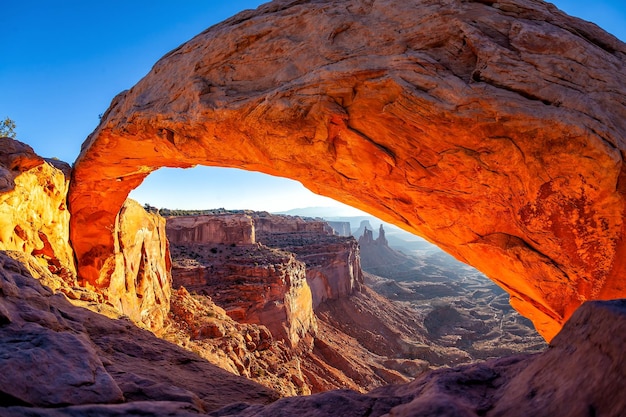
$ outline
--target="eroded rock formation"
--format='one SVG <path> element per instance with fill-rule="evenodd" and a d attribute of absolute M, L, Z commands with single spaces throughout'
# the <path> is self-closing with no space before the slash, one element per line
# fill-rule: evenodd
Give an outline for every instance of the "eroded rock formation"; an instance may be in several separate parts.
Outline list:
<path fill-rule="evenodd" d="M 362 392 L 389 383 L 403 383 L 432 366 L 455 363 L 468 358 L 466 353 L 455 349 L 443 350 L 430 343 L 415 311 L 391 302 L 364 287 L 357 242 L 354 238 L 334 235 L 326 223 L 320 220 L 247 211 L 245 219 L 253 219 L 256 245 L 183 242 L 172 241 L 173 285 L 179 287 L 173 300 L 171 314 L 176 343 L 198 352 L 213 363 L 240 375 L 245 375 L 286 395 L 324 391 L 339 388 L 349 388 Z M 212 216 L 200 216 L 195 222 L 183 217 L 168 217 L 168 230 L 179 231 L 178 224 L 194 224 L 198 230 L 203 229 L 202 221 L 210 222 L 216 235 L 225 235 L 219 229 L 219 221 L 223 221 L 223 229 L 235 230 L 230 213 L 220 213 Z M 263 348 L 253 339 L 245 343 L 257 326 L 269 328 L 270 339 L 263 341 Z M 249 220 L 241 222 L 242 230 L 249 230 Z M 245 325 L 234 323 L 232 318 Z"/>
<path fill-rule="evenodd" d="M 215 413 L 216 416 L 253 416 L 257 417 L 295 414 L 315 416 L 447 416 L 451 417 L 548 416 L 583 416 L 594 415 L 621 416 L 626 409 L 626 400 L 622 394 L 626 386 L 623 378 L 605 380 L 606 372 L 620 376 L 624 371 L 623 333 L 621 329 L 626 319 L 626 305 L 623 299 L 607 302 L 590 302 L 583 305 L 563 328 L 546 352 L 535 355 L 519 355 L 461 367 L 441 369 L 427 374 L 407 384 L 386 386 L 362 395 L 348 391 L 332 391 L 312 396 L 284 399 L 267 406 L 251 406 L 235 410 L 226 408 Z"/>
<path fill-rule="evenodd" d="M 167 218 L 167 233 L 173 232 L 172 253 L 175 260 L 172 272 L 175 287 L 183 286 L 190 290 L 201 291 L 210 294 L 217 304 L 225 308 L 228 315 L 240 322 L 266 325 L 276 339 L 282 339 L 294 347 L 309 332 L 314 332 L 316 326 L 312 308 L 311 290 L 307 284 L 305 265 L 291 253 L 269 248 L 254 241 L 256 233 L 250 216 L 217 215 L 213 216 L 184 216 Z M 243 243 L 231 243 L 207 242 L 203 233 L 194 232 L 210 229 L 215 236 L 251 236 L 252 240 Z M 184 229 L 192 223 L 193 229 Z M 196 231 L 189 234 L 185 230 Z"/>
<path fill-rule="evenodd" d="M 342 237 L 330 234 L 325 231 L 321 233 L 311 232 L 277 233 L 258 233 L 260 241 L 271 247 L 280 248 L 296 254 L 298 259 L 306 264 L 306 277 L 308 285 L 311 289 L 314 309 L 323 301 L 346 297 L 361 289 L 363 284 L 363 279 L 360 262 L 359 248 L 355 239 L 351 237 Z"/>
<path fill-rule="evenodd" d="M 97 303 L 100 314 L 72 304 L 63 296 L 41 285 L 41 281 L 49 281 L 56 278 L 45 268 L 41 268 L 33 256 L 19 252 L 0 251 L 0 416 L 50 415 L 180 415 L 186 412 L 196 414 L 218 409 L 235 401 L 269 403 L 278 397 L 276 392 L 214 366 L 194 354 L 155 337 L 152 333 L 139 328 L 127 319 L 120 319 L 120 313 L 105 303 Z M 32 270 L 38 271 L 33 278 Z"/>
<path fill-rule="evenodd" d="M 30 146 L 9 138 L 0 138 L 0 250 L 14 250 L 33 255 L 45 267 L 68 283 L 73 283 L 75 279 L 74 255 L 69 243 L 69 223 L 70 215 L 65 203 L 69 186 L 70 167 L 66 163 L 55 160 L 47 160 L 35 154 Z"/>
<path fill-rule="evenodd" d="M 136 202 L 130 199 L 125 201 L 119 214 L 116 233 L 117 247 L 115 268 L 111 273 L 109 282 L 99 284 L 96 288 L 105 294 L 109 302 L 135 322 L 142 323 L 154 331 L 160 330 L 169 311 L 171 288 L 171 261 L 165 227 L 165 219 L 154 213 L 148 213 Z"/>
<path fill-rule="evenodd" d="M 171 289 L 170 260 L 165 233 L 165 220 L 157 215 L 148 213 L 134 201 L 129 200 L 124 203 L 111 230 L 115 238 L 115 254 L 107 263 L 100 265 L 106 273 L 101 274 L 103 279 L 91 284 L 76 275 L 74 253 L 69 241 L 70 214 L 66 206 L 71 167 L 66 163 L 52 159 L 45 159 L 35 154 L 30 146 L 9 138 L 0 138 L 0 250 L 17 251 L 38 260 L 39 265 L 52 273 L 52 278 L 45 274 L 39 274 L 43 284 L 54 290 L 59 290 L 72 299 L 99 301 L 105 300 L 137 323 L 142 323 L 152 330 L 159 330 L 169 310 L 169 298 Z"/>
<path fill-rule="evenodd" d="M 255 235 L 255 229 L 253 221 L 251 217 L 245 214 L 224 214 L 219 215 L 183 216 L 170 218 L 170 220 L 167 224 L 167 235 L 170 242 L 177 244 L 191 243 L 204 244 L 225 244 L 230 245 L 253 244 L 256 242 Z"/>
<path fill-rule="evenodd" d="M 324 234 L 332 235 L 334 233 L 332 227 L 325 221 L 318 219 L 304 219 L 298 216 L 293 216 L 270 214 L 266 212 L 253 212 L 251 214 L 254 220 L 255 233 L 269 235 L 267 234 L 300 233 L 314 233 L 319 235 Z"/>
<path fill-rule="evenodd" d="M 158 167 L 190 167 L 196 164 L 243 168 L 296 179 L 312 190 L 364 210 L 422 236 L 484 272 L 509 292 L 512 304 L 550 340 L 583 300 L 623 296 L 626 252 L 623 152 L 626 127 L 626 46 L 594 25 L 568 16 L 541 0 L 449 1 L 399 0 L 318 2 L 278 0 L 219 23 L 163 57 L 137 85 L 117 96 L 84 146 L 74 168 L 70 194 L 71 234 L 81 276 L 92 285 L 103 280 L 115 249 L 112 227 L 127 193 Z"/>

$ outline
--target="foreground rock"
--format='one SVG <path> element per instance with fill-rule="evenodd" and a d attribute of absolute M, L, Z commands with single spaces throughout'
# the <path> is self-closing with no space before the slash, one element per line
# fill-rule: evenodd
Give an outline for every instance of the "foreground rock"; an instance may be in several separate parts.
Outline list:
<path fill-rule="evenodd" d="M 19 253 L 0 252 L 0 358 L 0 415 L 5 416 L 169 416 L 173 415 L 250 416 L 301 415 L 320 416 L 398 416 L 421 415 L 466 417 L 525 416 L 580 417 L 592 415 L 618 417 L 626 413 L 626 367 L 625 351 L 626 301 L 588 302 L 577 311 L 545 352 L 534 355 L 520 355 L 461 367 L 440 369 L 429 373 L 408 384 L 384 386 L 366 394 L 343 390 L 275 401 L 277 393 L 211 365 L 195 355 L 156 338 L 125 320 L 116 320 L 70 304 L 61 294 L 55 295 L 31 276 L 30 270 L 49 275 L 35 260 Z M 115 313 L 100 304 L 103 313 Z"/>
<path fill-rule="evenodd" d="M 161 166 L 186 167 L 200 164 L 248 169 L 297 179 L 312 190 L 358 207 L 435 242 L 454 256 L 475 266 L 510 292 L 512 304 L 549 340 L 584 300 L 626 296 L 622 283 L 626 265 L 624 162 L 626 122 L 626 46 L 594 25 L 568 16 L 542 0 L 449 1 L 401 0 L 320 2 L 277 0 L 218 24 L 166 55 L 135 87 L 118 95 L 84 146 L 74 168 L 70 196 L 72 235 L 80 273 L 89 283 L 97 283 L 114 253 L 113 225 L 128 192 L 140 184 L 144 177 Z"/>
<path fill-rule="evenodd" d="M 115 256 L 100 267 L 107 271 L 98 282 L 90 283 L 76 275 L 73 250 L 69 238 L 70 214 L 66 206 L 71 167 L 64 162 L 40 157 L 27 145 L 9 138 L 0 138 L 0 250 L 18 251 L 30 256 L 51 273 L 42 275 L 43 282 L 52 289 L 61 291 L 72 299 L 105 300 L 134 321 L 156 331 L 160 329 L 169 310 L 169 300 L 171 285 L 169 252 L 165 235 L 165 220 L 154 214 L 148 213 L 134 201 L 129 200 L 124 203 L 112 229 L 116 235 Z"/>
<path fill-rule="evenodd" d="M 71 304 L 61 293 L 55 294 L 38 281 L 51 273 L 40 267 L 35 259 L 22 253 L 0 251 L 0 405 L 0 415 L 123 415 L 131 411 L 163 415 L 174 410 L 198 413 L 214 410 L 237 400 L 265 403 L 275 400 L 278 395 L 271 390 L 222 370 L 189 352 L 157 338 L 152 333 L 140 329 L 126 319 L 114 319 Z M 107 305 L 85 302 L 84 305 L 113 317 L 119 316 L 119 312 Z M 4 408 L 11 406 L 26 406 L 18 409 Z"/>

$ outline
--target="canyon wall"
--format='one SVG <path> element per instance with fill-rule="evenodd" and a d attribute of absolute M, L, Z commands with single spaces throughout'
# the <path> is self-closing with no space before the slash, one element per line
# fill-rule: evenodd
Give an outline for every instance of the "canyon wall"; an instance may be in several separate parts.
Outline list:
<path fill-rule="evenodd" d="M 250 215 L 222 214 L 218 215 L 168 217 L 166 231 L 172 234 L 171 242 L 174 261 L 172 272 L 174 288 L 183 286 L 189 290 L 207 294 L 235 320 L 244 323 L 261 324 L 267 326 L 275 338 L 284 340 L 294 347 L 310 332 L 315 332 L 316 323 L 312 308 L 311 290 L 308 286 L 305 265 L 291 253 L 269 248 L 252 240 L 257 234 L 255 228 L 256 222 Z M 286 226 L 285 219 L 277 218 L 281 228 Z M 225 237 L 224 243 L 213 238 Z M 247 240 L 242 241 L 240 236 L 247 236 Z M 268 219 L 264 226 L 272 224 Z"/>
<path fill-rule="evenodd" d="M 64 162 L 53 160 L 46 160 L 35 154 L 30 146 L 9 138 L 0 138 L 0 250 L 15 250 L 34 256 L 40 264 L 69 284 L 75 283 L 76 274 L 73 251 L 69 244 L 69 223 L 70 215 L 66 205 L 66 197 L 69 186 L 70 166 Z"/>
<path fill-rule="evenodd" d="M 255 226 L 251 217 L 244 214 L 224 214 L 219 215 L 180 216 L 179 218 L 172 218 L 167 223 L 167 235 L 170 242 L 178 244 L 187 242 L 211 244 L 251 244 L 255 243 Z"/>
<path fill-rule="evenodd" d="M 172 252 L 176 262 L 172 270 L 174 287 L 184 286 L 188 290 L 210 295 L 216 304 L 224 308 L 229 316 L 238 322 L 266 325 L 275 338 L 284 340 L 294 347 L 309 332 L 314 332 L 316 326 L 312 308 L 311 290 L 306 282 L 305 266 L 291 254 L 253 245 L 234 247 L 229 246 L 218 247 L 214 254 L 207 246 L 191 244 L 185 245 L 172 245 Z M 191 259 L 197 260 L 192 265 L 184 264 Z"/>
<path fill-rule="evenodd" d="M 343 237 L 325 233 L 307 232 L 283 233 L 258 233 L 258 240 L 269 246 L 283 249 L 296 254 L 299 260 L 305 263 L 307 282 L 311 289 L 313 300 L 313 307 L 316 308 L 322 301 L 346 297 L 362 288 L 363 280 L 360 262 L 359 247 L 355 239 L 351 237 Z"/>
<path fill-rule="evenodd" d="M 246 169 L 296 179 L 313 191 L 347 203 L 423 237 L 483 272 L 509 292 L 512 305 L 531 320 L 546 339 L 551 339 L 583 300 L 625 297 L 626 247 L 624 150 L 626 126 L 626 45 L 593 24 L 568 16 L 541 0 L 462 1 L 426 0 L 342 0 L 331 2 L 277 0 L 217 24 L 164 56 L 138 84 L 115 97 L 96 130 L 86 139 L 74 169 L 70 192 L 71 233 L 80 275 L 92 285 L 100 280 L 116 251 L 112 231 L 120 208 L 129 191 L 138 186 L 149 173 L 161 167 L 191 167 L 198 164 Z"/>
<path fill-rule="evenodd" d="M 271 214 L 264 212 L 255 212 L 250 214 L 254 220 L 254 226 L 256 233 L 261 234 L 298 233 L 309 232 L 321 234 L 334 234 L 333 229 L 327 222 L 322 220 L 306 219 L 296 216 L 292 216 Z"/>

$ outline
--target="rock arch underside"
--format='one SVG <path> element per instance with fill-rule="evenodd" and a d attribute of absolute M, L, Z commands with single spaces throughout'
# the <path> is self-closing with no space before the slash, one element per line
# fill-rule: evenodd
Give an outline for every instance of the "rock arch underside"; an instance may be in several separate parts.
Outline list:
<path fill-rule="evenodd" d="M 512 306 L 529 318 L 549 341 L 583 300 L 626 297 L 625 193 L 626 45 L 593 24 L 565 15 L 553 6 L 538 0 L 352 0 L 316 1 L 274 1 L 212 27 L 163 57 L 138 84 L 117 96 L 84 146 L 74 168 L 70 191 L 71 233 L 79 274 L 85 285 L 100 286 L 116 271 L 114 223 L 127 194 L 151 172 L 161 167 L 223 166 L 240 168 L 296 179 L 313 191 L 366 211 L 424 237 L 461 260 L 478 268 L 510 293 Z"/>

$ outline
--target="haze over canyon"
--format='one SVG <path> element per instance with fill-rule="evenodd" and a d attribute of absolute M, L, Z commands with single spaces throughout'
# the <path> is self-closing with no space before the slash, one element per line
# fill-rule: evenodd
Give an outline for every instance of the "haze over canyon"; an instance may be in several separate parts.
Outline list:
<path fill-rule="evenodd" d="M 626 45 L 594 24 L 568 16 L 542 0 L 372 0 L 298 1 L 276 0 L 215 25 L 164 56 L 140 82 L 115 97 L 73 164 L 37 156 L 28 145 L 10 138 L 0 138 L 0 416 L 149 415 L 275 416 L 279 415 L 424 416 L 620 416 L 626 412 L 624 339 L 626 280 L 626 194 L 624 160 L 626 121 Z M 191 167 L 197 165 L 235 167 L 295 179 L 311 190 L 363 210 L 434 243 L 458 260 L 477 268 L 502 289 L 489 286 L 480 275 L 437 256 L 417 258 L 392 248 L 382 225 L 376 234 L 365 228 L 358 241 L 337 222 L 248 211 L 166 216 L 126 198 L 150 173 L 162 167 Z"/>

